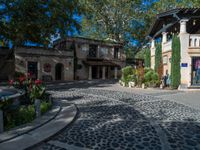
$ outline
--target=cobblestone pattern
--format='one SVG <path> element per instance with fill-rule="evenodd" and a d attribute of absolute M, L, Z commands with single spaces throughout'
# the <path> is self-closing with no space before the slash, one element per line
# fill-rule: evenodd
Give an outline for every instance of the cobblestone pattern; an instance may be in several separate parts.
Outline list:
<path fill-rule="evenodd" d="M 199 123 L 200 111 L 191 108 L 177 103 L 159 99 L 151 96 L 140 95 L 123 92 L 92 89 L 72 89 L 74 90 L 62 91 L 51 91 L 56 99 L 66 99 L 78 105 L 80 113 L 78 120 L 70 127 L 65 130 L 60 134 L 51 140 L 57 140 L 61 142 L 80 147 L 99 150 L 103 149 L 108 150 L 129 150 L 140 149 L 155 150 L 181 149 L 185 150 L 192 149 L 200 149 L 199 140 L 200 142 L 200 130 Z M 41 149 L 59 149 L 59 147 L 47 143 L 43 144 Z M 158 131 L 152 124 L 152 122 L 156 122 L 160 127 L 162 131 Z M 165 135 L 167 139 L 166 141 L 162 141 L 160 136 Z"/>
<path fill-rule="evenodd" d="M 162 124 L 161 125 L 163 130 L 167 136 L 168 140 L 169 145 L 170 143 L 171 149 L 191 150 L 200 150 L 200 123 L 194 122 L 166 122 Z"/>

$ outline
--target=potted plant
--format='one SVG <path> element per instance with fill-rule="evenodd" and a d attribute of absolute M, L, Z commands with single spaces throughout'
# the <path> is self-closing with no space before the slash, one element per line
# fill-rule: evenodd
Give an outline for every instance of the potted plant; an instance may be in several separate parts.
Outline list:
<path fill-rule="evenodd" d="M 41 98 L 45 92 L 45 88 L 42 84 L 42 81 L 40 80 L 35 80 L 34 84 L 30 85 L 29 89 L 30 99 L 34 102 L 36 114 L 36 117 L 39 117 L 41 114 L 40 106 L 41 104 Z"/>

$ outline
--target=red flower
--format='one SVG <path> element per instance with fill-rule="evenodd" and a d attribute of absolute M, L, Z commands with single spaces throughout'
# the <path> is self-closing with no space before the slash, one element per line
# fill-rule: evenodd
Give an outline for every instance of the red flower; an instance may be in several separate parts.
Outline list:
<path fill-rule="evenodd" d="M 30 72 L 28 72 L 27 75 L 28 78 L 31 78 L 32 77 L 32 73 Z"/>
<path fill-rule="evenodd" d="M 39 85 L 43 82 L 41 80 L 37 79 L 36 81 L 35 79 L 35 84 L 38 85 Z"/>
<path fill-rule="evenodd" d="M 9 85 L 13 85 L 14 84 L 14 80 L 9 80 Z"/>
<path fill-rule="evenodd" d="M 19 79 L 20 84 L 21 83 L 26 80 L 26 77 L 24 76 L 20 76 Z"/>

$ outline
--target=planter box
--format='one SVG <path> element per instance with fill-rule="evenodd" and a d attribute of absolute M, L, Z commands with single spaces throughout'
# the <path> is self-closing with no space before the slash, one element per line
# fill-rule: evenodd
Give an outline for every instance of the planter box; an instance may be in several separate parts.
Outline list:
<path fill-rule="evenodd" d="M 124 82 L 120 80 L 119 79 L 119 84 L 124 87 L 126 86 L 125 82 Z"/>
<path fill-rule="evenodd" d="M 129 88 L 135 87 L 136 86 L 135 82 L 129 82 L 128 85 Z"/>

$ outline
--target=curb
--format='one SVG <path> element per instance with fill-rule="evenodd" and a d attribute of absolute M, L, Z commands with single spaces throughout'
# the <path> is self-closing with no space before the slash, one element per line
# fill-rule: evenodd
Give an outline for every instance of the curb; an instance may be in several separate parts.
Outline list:
<path fill-rule="evenodd" d="M 68 103 L 65 101 L 60 101 L 61 108 L 60 113 L 56 115 L 54 119 L 43 125 L 22 135 L 20 135 L 16 137 L 1 143 L 0 144 L 0 149 L 3 150 L 12 150 L 17 148 L 19 150 L 29 149 L 41 143 L 55 135 L 62 130 L 72 123 L 76 118 L 78 114 L 78 110 L 75 104 Z"/>

